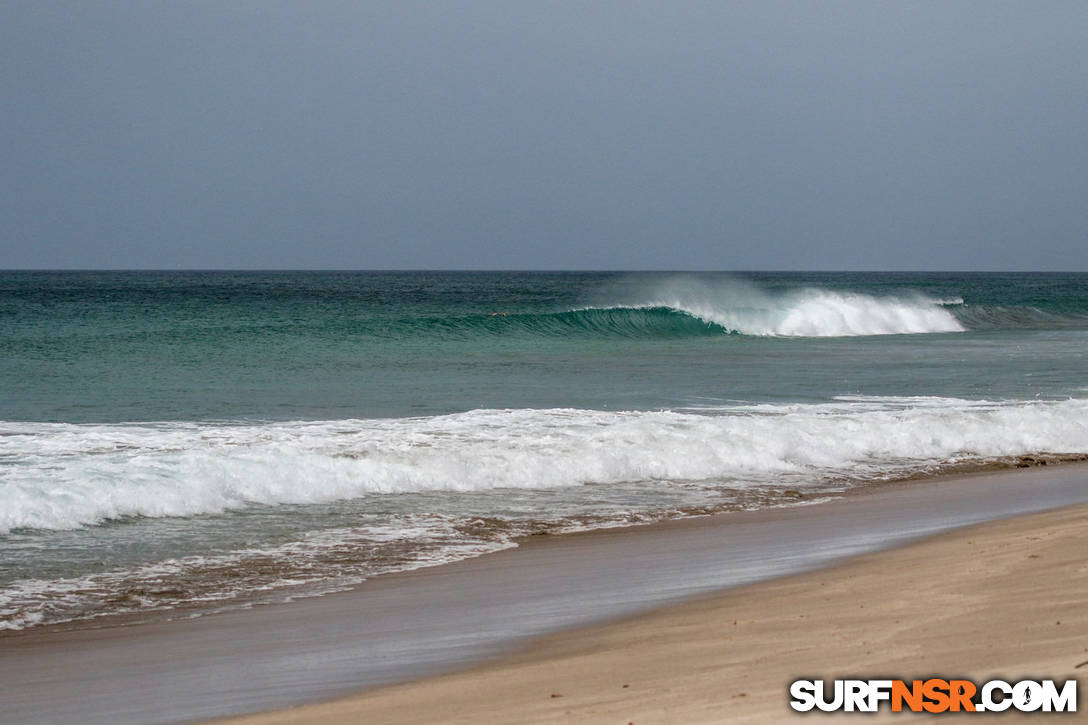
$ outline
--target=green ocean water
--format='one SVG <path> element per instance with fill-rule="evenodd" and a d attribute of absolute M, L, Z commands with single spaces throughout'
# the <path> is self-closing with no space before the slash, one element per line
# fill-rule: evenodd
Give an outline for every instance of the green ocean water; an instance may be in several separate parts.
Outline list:
<path fill-rule="evenodd" d="M 382 273 L 193 273 L 8 273 L 0 276 L 0 383 L 5 391 L 1 414 L 8 420 L 99 422 L 163 420 L 372 418 L 443 413 L 483 408 L 578 407 L 608 410 L 670 407 L 704 400 L 817 401 L 844 394 L 1028 397 L 1075 394 L 1084 384 L 1084 366 L 1078 358 L 1088 320 L 1088 279 L 1083 275 L 830 274 Z M 877 308 L 891 298 L 963 302 L 939 306 L 966 327 L 966 334 L 843 336 L 852 312 L 861 331 L 908 332 L 911 309 L 899 316 Z M 798 307 L 814 336 L 768 336 L 766 332 Z M 789 297 L 805 290 L 862 297 L 836 307 Z"/>
<path fill-rule="evenodd" d="M 329 591 L 381 572 L 435 564 L 508 546 L 522 534 L 622 524 L 697 513 L 816 500 L 855 485 L 1029 454 L 1088 454 L 1088 274 L 820 273 L 56 272 L 6 272 L 0 283 L 0 629 L 145 611 L 217 607 Z"/>

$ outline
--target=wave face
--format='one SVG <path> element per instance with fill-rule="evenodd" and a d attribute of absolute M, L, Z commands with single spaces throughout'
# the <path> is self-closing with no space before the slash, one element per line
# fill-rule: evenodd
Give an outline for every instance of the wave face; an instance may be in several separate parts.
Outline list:
<path fill-rule="evenodd" d="M 830 337 L 961 332 L 967 328 L 946 308 L 949 302 L 917 296 L 904 298 L 875 296 L 810 289 L 773 299 L 754 299 L 726 306 L 696 299 L 662 298 L 643 303 L 592 306 L 557 312 L 533 313 L 499 313 L 451 318 L 429 318 L 411 321 L 408 331 L 418 334 L 440 333 L 449 336 L 466 338 L 476 334 L 523 334 L 545 336 L 565 336 L 574 335 L 658 338 L 709 336 L 736 334 L 765 337 Z"/>
<path fill-rule="evenodd" d="M 945 306 L 943 301 L 917 296 L 912 298 L 878 297 L 857 293 L 847 293 L 810 289 L 786 295 L 772 302 L 756 303 L 750 306 L 721 306 L 678 299 L 656 301 L 645 309 L 668 310 L 700 320 L 709 327 L 745 335 L 768 337 L 830 337 L 962 332 L 967 329 Z"/>
<path fill-rule="evenodd" d="M 808 405 L 760 405 L 699 411 L 615 412 L 569 409 L 484 410 L 425 418 L 227 425 L 204 423 L 108 425 L 5 423 L 0 426 L 0 487 L 5 494 L 0 505 L 0 532 L 27 529 L 71 529 L 134 517 L 184 517 L 243 509 L 252 505 L 316 504 L 365 496 L 414 492 L 467 493 L 544 490 L 590 485 L 640 484 L 648 494 L 698 481 L 707 486 L 808 485 L 833 478 L 859 480 L 892 476 L 938 463 L 1038 453 L 1088 453 L 1088 405 L 1086 401 L 1000 403 L 934 398 L 874 398 Z"/>
<path fill-rule="evenodd" d="M 724 279 L 711 283 L 687 277 L 663 281 L 634 294 L 629 290 L 593 305 L 562 312 L 511 315 L 487 326 L 492 331 L 519 330 L 544 334 L 596 333 L 635 336 L 673 336 L 735 334 L 764 337 L 800 337 L 815 338 L 964 332 L 968 330 L 1082 328 L 1088 321 L 1088 310 L 1081 295 L 1046 294 L 1028 289 L 1009 296 L 1010 300 L 998 302 L 993 285 L 984 286 L 963 279 L 964 294 L 927 294 L 902 288 L 891 294 L 811 286 L 774 291 L 741 279 Z"/>
<path fill-rule="evenodd" d="M 500 335 L 509 334 L 548 337 L 587 336 L 592 337 L 679 338 L 723 335 L 733 331 L 712 320 L 703 318 L 691 311 L 662 304 L 650 305 L 587 307 L 555 312 L 493 313 L 440 318 L 422 318 L 405 324 L 406 332 L 425 335 L 438 334 L 448 337 L 468 339 L 480 334 Z"/>

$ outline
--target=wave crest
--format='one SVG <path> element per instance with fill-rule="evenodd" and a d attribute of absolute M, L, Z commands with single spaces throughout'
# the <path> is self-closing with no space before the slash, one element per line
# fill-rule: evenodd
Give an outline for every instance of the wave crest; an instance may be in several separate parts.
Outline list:
<path fill-rule="evenodd" d="M 743 300 L 725 304 L 672 297 L 642 303 L 590 306 L 550 313 L 500 313 L 423 321 L 427 331 L 436 327 L 448 335 L 465 337 L 480 333 L 555 336 L 579 335 L 654 338 L 717 336 L 728 334 L 768 337 L 826 337 L 961 332 L 966 329 L 945 306 L 951 303 L 921 297 L 909 298 L 875 297 L 864 294 L 806 290 L 776 299 Z"/>
<path fill-rule="evenodd" d="M 962 332 L 966 328 L 938 301 L 919 296 L 912 298 L 878 297 L 857 293 L 845 293 L 814 289 L 808 289 L 782 296 L 732 305 L 719 305 L 678 300 L 661 301 L 655 304 L 672 308 L 740 334 L 771 337 L 841 337 L 852 336 Z"/>

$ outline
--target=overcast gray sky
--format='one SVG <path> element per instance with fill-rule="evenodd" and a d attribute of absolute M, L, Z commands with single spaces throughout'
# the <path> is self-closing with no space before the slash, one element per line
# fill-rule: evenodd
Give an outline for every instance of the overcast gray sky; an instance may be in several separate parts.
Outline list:
<path fill-rule="evenodd" d="M 35 0 L 0 4 L 0 268 L 967 269 L 1088 269 L 1088 4 L 1084 2 L 779 2 L 455 2 L 346 2 L 316 1 L 112 2 Z"/>

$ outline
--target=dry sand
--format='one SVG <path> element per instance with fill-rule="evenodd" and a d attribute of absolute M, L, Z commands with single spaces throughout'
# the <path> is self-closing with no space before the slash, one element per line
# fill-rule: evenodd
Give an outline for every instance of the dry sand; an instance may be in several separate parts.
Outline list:
<path fill-rule="evenodd" d="M 788 709 L 787 684 L 796 678 L 965 676 L 972 680 L 1081 677 L 1080 700 L 1088 699 L 1083 676 L 1088 670 L 1088 506 L 1083 505 L 962 529 L 898 549 L 856 557 L 831 568 L 751 585 L 610 624 L 541 637 L 517 654 L 467 671 L 379 689 L 325 703 L 231 719 L 231 723 L 528 723 L 579 722 L 630 723 L 774 722 L 799 716 Z M 886 714 L 882 716 L 851 715 L 854 721 L 901 720 L 912 716 Z"/>

